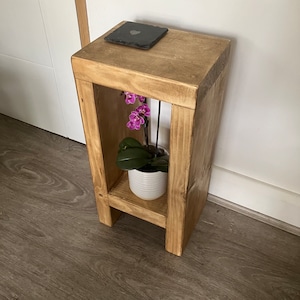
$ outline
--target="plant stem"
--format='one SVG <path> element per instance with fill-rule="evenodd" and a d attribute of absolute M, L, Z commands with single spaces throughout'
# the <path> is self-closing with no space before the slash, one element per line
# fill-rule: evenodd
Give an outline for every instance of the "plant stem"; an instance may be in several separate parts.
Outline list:
<path fill-rule="evenodd" d="M 161 102 L 159 99 L 158 108 L 158 114 L 157 125 L 156 140 L 156 144 L 155 146 L 156 150 L 156 154 L 158 154 L 158 144 L 159 130 L 160 122 L 161 106 Z"/>
<path fill-rule="evenodd" d="M 147 117 L 144 117 L 145 122 L 143 128 L 144 126 L 144 136 L 146 147 L 149 148 L 149 144 L 148 131 L 148 127 L 149 123 L 148 125 L 149 122 Z M 145 98 L 145 103 L 144 101 L 145 105 L 147 102 L 147 98 Z"/>
<path fill-rule="evenodd" d="M 148 130 L 148 119 L 149 118 L 145 117 L 145 123 L 143 127 L 144 127 L 144 137 L 146 146 L 148 149 L 149 145 Z"/>

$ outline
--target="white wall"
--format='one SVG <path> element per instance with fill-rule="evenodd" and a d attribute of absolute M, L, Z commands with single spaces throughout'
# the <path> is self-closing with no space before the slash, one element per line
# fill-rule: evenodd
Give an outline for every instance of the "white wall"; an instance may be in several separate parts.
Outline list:
<path fill-rule="evenodd" d="M 80 49 L 80 42 L 74 0 L 0 0 L 0 112 L 49 131 L 83 142 L 84 140 L 75 86 L 72 72 L 70 58 L 73 53 Z"/>
<path fill-rule="evenodd" d="M 296 226 L 300 228 L 300 120 L 299 116 L 300 106 L 300 61 L 299 57 L 300 49 L 300 0 L 191 0 L 187 1 L 133 0 L 115 0 L 109 1 L 87 0 L 91 38 L 95 39 L 122 20 L 145 21 L 182 29 L 208 33 L 229 37 L 233 39 L 233 50 L 232 65 L 221 126 L 217 144 L 212 177 L 210 188 L 210 193 Z"/>

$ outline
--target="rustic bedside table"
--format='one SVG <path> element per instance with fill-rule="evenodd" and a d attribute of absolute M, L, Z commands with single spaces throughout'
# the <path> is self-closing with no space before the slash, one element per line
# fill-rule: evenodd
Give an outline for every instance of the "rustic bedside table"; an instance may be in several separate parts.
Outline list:
<path fill-rule="evenodd" d="M 191 235 L 206 202 L 211 170 L 214 146 L 220 118 L 227 75 L 230 50 L 230 40 L 207 35 L 170 29 L 165 37 L 149 50 L 142 50 L 104 42 L 104 37 L 125 22 L 122 22 L 106 34 L 88 45 L 72 56 L 72 63 L 77 89 L 94 187 L 100 223 L 112 226 L 122 211 L 164 228 L 166 232 L 165 247 L 167 251 L 180 256 Z M 127 174 L 117 168 L 115 161 L 119 142 L 128 135 L 139 138 L 140 132 L 128 132 L 125 126 L 130 108 L 124 105 L 120 95 L 120 91 L 127 91 L 166 102 L 171 103 L 170 148 L 170 161 L 168 177 L 168 193 L 155 201 L 144 201 L 132 194 L 128 187 Z"/>

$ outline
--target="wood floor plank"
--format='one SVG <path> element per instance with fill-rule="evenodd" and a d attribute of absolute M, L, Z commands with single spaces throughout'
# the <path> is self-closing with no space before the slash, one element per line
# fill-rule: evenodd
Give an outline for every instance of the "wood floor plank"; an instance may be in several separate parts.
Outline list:
<path fill-rule="evenodd" d="M 209 202 L 208 202 L 182 257 L 177 257 L 168 253 L 164 249 L 165 230 L 159 227 L 125 214 L 120 219 L 111 229 L 99 223 L 97 213 L 87 155 L 85 146 L 7 117 L 0 114 L 0 299 L 48 299 L 181 299 L 293 299 L 300 299 L 300 238 Z"/>

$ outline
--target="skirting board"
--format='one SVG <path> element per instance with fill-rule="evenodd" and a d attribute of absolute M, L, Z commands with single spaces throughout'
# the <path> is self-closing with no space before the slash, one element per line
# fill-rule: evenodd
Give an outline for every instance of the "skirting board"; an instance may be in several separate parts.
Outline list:
<path fill-rule="evenodd" d="M 211 202 L 232 210 L 242 214 L 251 218 L 267 224 L 285 231 L 295 235 L 300 236 L 300 228 L 297 227 L 284 222 L 273 218 L 254 211 L 252 210 L 234 203 L 210 194 L 209 193 L 207 200 Z"/>
<path fill-rule="evenodd" d="M 294 234 L 300 236 L 300 195 L 254 179 L 219 167 L 213 166 L 213 170 L 210 184 L 208 200 L 217 204 L 238 212 L 255 219 Z"/>

